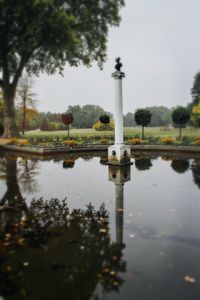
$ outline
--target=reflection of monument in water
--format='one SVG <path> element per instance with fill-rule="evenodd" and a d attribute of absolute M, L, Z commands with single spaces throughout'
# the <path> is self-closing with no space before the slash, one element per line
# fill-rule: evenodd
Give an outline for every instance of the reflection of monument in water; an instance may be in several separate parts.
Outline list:
<path fill-rule="evenodd" d="M 115 213 L 116 218 L 115 223 L 116 221 L 116 242 L 119 244 L 123 244 L 123 226 L 124 206 L 124 183 L 131 180 L 130 171 L 130 165 L 122 166 L 124 167 L 109 165 L 109 181 L 111 181 L 115 183 L 115 195 L 116 215 Z"/>

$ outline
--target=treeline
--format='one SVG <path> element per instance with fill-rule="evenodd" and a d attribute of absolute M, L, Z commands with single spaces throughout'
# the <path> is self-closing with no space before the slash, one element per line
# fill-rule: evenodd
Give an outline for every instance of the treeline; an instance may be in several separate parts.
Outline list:
<path fill-rule="evenodd" d="M 113 116 L 110 112 L 107 112 L 101 107 L 97 105 L 86 105 L 81 107 L 79 104 L 74 106 L 68 106 L 66 112 L 69 112 L 73 114 L 74 119 L 72 127 L 77 128 L 92 128 L 94 124 L 98 121 L 100 116 L 104 114 L 108 114 L 112 120 Z M 164 126 L 168 126 L 173 123 L 171 119 L 172 109 L 162 106 L 153 106 L 151 107 L 146 107 L 145 109 L 149 110 L 152 114 L 151 122 L 148 126 L 155 127 Z M 52 113 L 49 112 L 45 113 L 39 113 L 40 123 L 45 117 L 48 121 L 51 128 L 53 123 L 56 128 L 58 130 L 67 129 L 64 125 L 61 120 L 61 114 L 57 113 Z M 134 117 L 134 113 L 128 112 L 124 117 L 124 127 L 130 127 L 137 126 Z"/>
<path fill-rule="evenodd" d="M 92 128 L 95 123 L 99 121 L 100 116 L 107 114 L 109 115 L 111 120 L 113 119 L 113 115 L 109 112 L 106 112 L 103 108 L 98 105 L 85 105 L 83 106 L 77 105 L 73 106 L 69 106 L 62 112 L 64 113 L 69 112 L 73 114 L 74 120 L 70 127 L 75 128 Z M 27 112 L 26 125 L 26 130 L 30 130 L 39 129 L 47 131 L 62 130 L 66 130 L 66 125 L 63 124 L 61 117 L 61 113 L 43 112 L 33 112 L 29 109 Z M 171 117 L 174 108 L 169 109 L 169 108 L 162 106 L 151 106 L 149 107 L 145 107 L 146 110 L 150 111 L 152 115 L 150 124 L 147 126 L 154 127 L 167 127 L 173 123 Z M 124 115 L 124 127 L 130 127 L 137 126 L 135 120 L 135 112 L 129 112 Z M 18 109 L 16 113 L 17 119 L 17 123 L 20 129 L 21 128 L 22 120 L 22 112 Z M 2 110 L 0 106 L 0 118 L 2 118 Z"/>
<path fill-rule="evenodd" d="M 163 106 L 154 106 L 150 107 L 147 107 L 143 108 L 151 112 L 152 115 L 150 124 L 148 125 L 151 127 L 168 126 L 173 123 L 172 122 L 171 115 L 173 110 Z M 130 127 L 137 126 L 136 122 L 135 121 L 135 116 L 134 118 L 135 113 L 130 113 L 129 111 L 124 117 L 124 126 L 126 127 Z"/>
<path fill-rule="evenodd" d="M 110 112 L 106 112 L 103 108 L 98 105 L 86 105 L 84 106 L 76 105 L 74 106 L 68 106 L 65 112 L 71 112 L 74 118 L 73 124 L 71 124 L 71 127 L 76 128 L 92 128 L 94 124 L 98 121 L 100 116 L 105 114 L 109 115 L 112 120 L 113 116 Z M 66 126 L 62 122 L 61 113 L 42 112 L 38 112 L 38 114 L 31 117 L 27 119 L 26 126 L 26 130 L 30 130 L 37 129 L 54 131 L 55 130 L 66 130 Z M 155 127 L 164 126 L 168 126 L 173 123 L 171 119 L 172 109 L 162 106 L 153 106 L 151 107 L 146 107 L 145 109 L 149 110 L 152 114 L 151 122 L 148 126 Z M 137 126 L 134 117 L 134 113 L 128 112 L 124 117 L 124 127 L 130 127 Z M 17 119 L 20 126 L 20 112 Z"/>

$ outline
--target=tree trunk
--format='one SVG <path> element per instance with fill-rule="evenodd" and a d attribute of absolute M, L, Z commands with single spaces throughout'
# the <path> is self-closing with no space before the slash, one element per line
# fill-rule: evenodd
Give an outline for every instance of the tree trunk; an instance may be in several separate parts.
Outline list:
<path fill-rule="evenodd" d="M 4 95 L 4 131 L 3 138 L 8 138 L 17 137 L 19 136 L 19 132 L 16 124 L 15 117 L 15 106 L 14 104 L 15 90 L 9 86 L 6 90 L 5 88 L 3 89 Z"/>
<path fill-rule="evenodd" d="M 182 134 L 182 126 L 180 124 L 180 132 L 179 137 L 181 140 Z"/>
<path fill-rule="evenodd" d="M 23 99 L 23 112 L 22 127 L 22 133 L 24 136 L 25 130 L 25 126 L 26 124 L 25 125 L 26 121 L 25 123 L 26 119 L 25 121 L 26 115 L 26 101 L 27 100 Z"/>
<path fill-rule="evenodd" d="M 69 123 L 68 125 L 68 140 L 69 138 Z"/>
<path fill-rule="evenodd" d="M 142 141 L 144 138 L 144 126 L 142 126 Z"/>

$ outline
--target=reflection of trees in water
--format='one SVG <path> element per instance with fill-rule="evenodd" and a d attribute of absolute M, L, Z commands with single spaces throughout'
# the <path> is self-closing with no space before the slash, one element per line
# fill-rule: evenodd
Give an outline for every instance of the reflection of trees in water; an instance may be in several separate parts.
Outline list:
<path fill-rule="evenodd" d="M 108 154 L 101 154 L 100 157 L 100 164 L 105 165 L 107 165 L 108 161 Z"/>
<path fill-rule="evenodd" d="M 16 159 L 18 158 L 14 156 L 6 156 L 1 158 L 1 162 L 0 175 L 6 182 L 7 188 L 6 192 L 0 201 L 3 205 L 7 201 L 11 206 L 17 203 L 24 202 L 24 200 L 21 194 L 20 187 L 22 191 L 25 191 L 31 193 L 35 191 L 37 185 L 36 178 L 38 165 L 38 161 L 34 160 L 30 160 L 27 158 Z"/>
<path fill-rule="evenodd" d="M 7 187 L 7 190 L 0 201 L 1 205 L 5 205 L 6 204 L 9 206 L 13 206 L 17 204 L 21 204 L 24 203 L 24 200 L 21 194 L 20 188 L 18 183 L 17 172 L 17 161 L 15 157 L 11 158 L 12 157 L 5 157 L 4 159 L 3 157 L 4 169 L 4 173 L 2 173 L 5 179 Z"/>
<path fill-rule="evenodd" d="M 200 162 L 199 160 L 196 160 L 192 161 L 191 165 L 191 169 L 193 176 L 193 180 L 196 185 L 200 188 Z"/>
<path fill-rule="evenodd" d="M 26 192 L 32 193 L 36 191 L 37 187 L 37 183 L 36 179 L 39 162 L 38 160 L 34 159 L 29 159 L 26 157 L 22 158 L 18 161 L 18 179 L 23 191 Z"/>
<path fill-rule="evenodd" d="M 149 158 L 140 158 L 142 159 L 135 160 L 135 165 L 138 170 L 141 171 L 149 170 L 152 166 L 151 159 Z"/>
<path fill-rule="evenodd" d="M 74 155 L 71 155 L 67 156 L 65 159 L 64 157 L 63 164 L 63 168 L 73 168 L 75 164 L 75 162 L 78 158 L 78 156 Z"/>
<path fill-rule="evenodd" d="M 187 171 L 188 171 L 190 163 L 189 162 L 187 159 L 175 159 L 173 160 L 172 161 L 171 166 L 174 171 L 181 174 L 186 172 Z"/>
<path fill-rule="evenodd" d="M 90 204 L 85 210 L 74 209 L 71 213 L 67 206 L 66 200 L 61 201 L 54 199 L 48 201 L 40 200 L 33 200 L 29 209 L 29 215 L 6 225 L 1 233 L 0 248 L 0 258 L 1 262 L 0 273 L 0 291 L 3 296 L 8 295 L 7 299 L 21 299 L 24 295 L 28 297 L 27 299 L 90 299 L 95 293 L 97 287 L 101 286 L 105 294 L 116 289 L 116 292 L 123 282 L 118 273 L 125 271 L 125 263 L 122 259 L 122 246 L 116 243 L 112 243 L 110 238 L 108 222 L 109 220 L 108 214 L 103 204 L 97 212 Z"/>

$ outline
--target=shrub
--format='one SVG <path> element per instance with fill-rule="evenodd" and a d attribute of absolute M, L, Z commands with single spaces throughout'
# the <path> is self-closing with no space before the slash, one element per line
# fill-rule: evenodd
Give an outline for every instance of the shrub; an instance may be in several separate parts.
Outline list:
<path fill-rule="evenodd" d="M 160 142 L 164 144 L 172 144 L 177 140 L 175 138 L 169 137 L 162 137 L 161 139 L 160 137 Z"/>
<path fill-rule="evenodd" d="M 20 139 L 12 138 L 9 143 L 9 145 L 13 145 L 24 146 L 28 144 L 30 142 L 26 139 Z"/>
<path fill-rule="evenodd" d="M 114 130 L 114 121 L 112 120 L 111 119 L 110 123 L 106 124 L 104 124 L 99 121 L 98 121 L 93 125 L 93 129 L 95 129 L 97 131 L 103 131 L 110 130 Z"/>
<path fill-rule="evenodd" d="M 69 145 L 67 146 L 73 147 L 78 145 L 78 142 L 74 140 L 66 140 L 62 142 L 64 145 Z"/>
<path fill-rule="evenodd" d="M 109 140 L 107 139 L 102 139 L 99 141 L 101 145 L 102 143 L 104 145 L 109 143 Z"/>
<path fill-rule="evenodd" d="M 199 147 L 200 143 L 200 138 L 194 138 L 193 140 L 193 144 L 196 145 L 198 145 Z"/>
<path fill-rule="evenodd" d="M 17 139 L 16 138 L 12 138 L 9 142 L 8 144 L 10 145 L 17 144 Z"/>
<path fill-rule="evenodd" d="M 42 120 L 40 128 L 42 131 L 49 131 L 49 122 L 47 118 L 45 116 Z"/>
<path fill-rule="evenodd" d="M 139 138 L 131 138 L 133 139 L 129 139 L 128 142 L 134 145 L 139 145 L 144 141 Z"/>
<path fill-rule="evenodd" d="M 26 139 L 18 139 L 17 141 L 17 145 L 22 146 L 24 146 L 28 144 L 30 142 Z"/>

